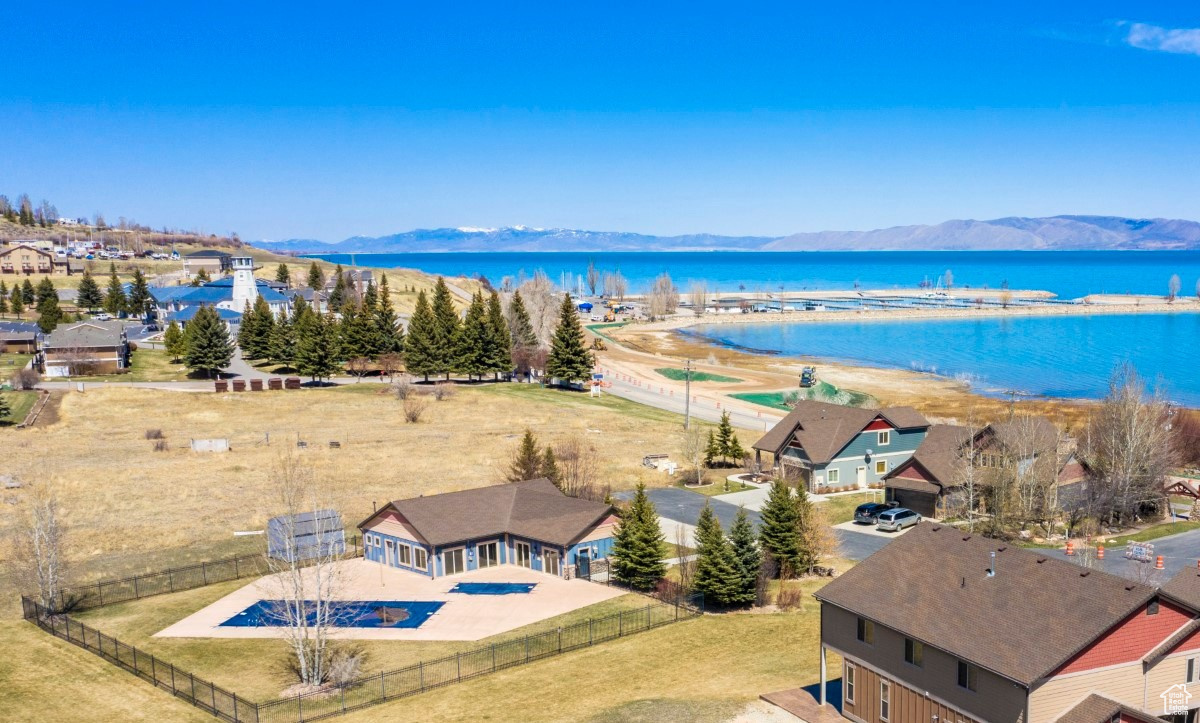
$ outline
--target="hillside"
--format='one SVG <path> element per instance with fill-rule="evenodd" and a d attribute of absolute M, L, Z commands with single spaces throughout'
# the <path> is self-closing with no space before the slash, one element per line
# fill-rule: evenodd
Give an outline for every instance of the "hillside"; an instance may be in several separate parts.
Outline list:
<path fill-rule="evenodd" d="M 1021 250 L 1175 250 L 1200 249 L 1200 223 L 1194 221 L 1093 216 L 1057 216 L 1041 218 L 1011 217 L 985 221 L 953 220 L 934 225 L 904 226 L 866 231 L 829 231 L 795 234 L 783 237 L 696 235 L 659 236 L 636 233 L 519 227 L 492 229 L 462 228 L 421 229 L 379 237 L 356 236 L 333 244 L 311 239 L 253 242 L 257 247 L 281 253 L 552 252 L 639 251 L 870 251 Z"/>

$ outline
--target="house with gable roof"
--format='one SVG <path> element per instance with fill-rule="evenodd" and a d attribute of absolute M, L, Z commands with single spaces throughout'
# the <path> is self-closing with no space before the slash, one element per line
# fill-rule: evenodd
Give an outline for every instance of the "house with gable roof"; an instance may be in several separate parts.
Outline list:
<path fill-rule="evenodd" d="M 877 410 L 801 400 L 792 411 L 753 445 L 758 463 L 762 467 L 764 451 L 772 456 L 771 464 L 779 473 L 802 480 L 809 492 L 822 488 L 844 490 L 881 484 L 888 473 L 910 458 L 924 440 L 931 424 L 912 407 L 894 407 Z"/>

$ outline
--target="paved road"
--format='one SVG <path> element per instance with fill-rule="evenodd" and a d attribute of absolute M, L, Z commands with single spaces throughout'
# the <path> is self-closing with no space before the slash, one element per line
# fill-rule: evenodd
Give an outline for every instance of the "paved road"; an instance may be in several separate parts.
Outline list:
<path fill-rule="evenodd" d="M 739 508 L 717 497 L 708 497 L 695 492 L 678 488 L 656 488 L 647 490 L 647 495 L 654 504 L 660 517 L 694 526 L 706 502 L 710 503 L 714 513 L 726 530 L 731 526 Z M 862 560 L 886 545 L 892 538 L 839 529 L 834 531 L 838 535 L 842 556 L 854 560 Z M 756 527 L 762 522 L 759 512 L 747 509 L 747 516 Z M 631 499 L 635 492 L 628 491 L 615 494 L 618 499 Z"/>
<path fill-rule="evenodd" d="M 1104 561 L 1097 561 L 1100 569 L 1110 573 L 1136 579 L 1144 579 L 1148 576 L 1153 576 L 1153 581 L 1164 582 L 1183 569 L 1196 569 L 1200 558 L 1200 530 L 1193 530 L 1153 540 L 1154 555 L 1162 555 L 1164 559 L 1164 570 L 1156 574 L 1153 571 L 1153 563 L 1144 563 L 1127 560 L 1124 556 L 1124 548 L 1106 548 Z M 1064 548 L 1040 551 L 1048 556 L 1070 561 L 1079 559 L 1066 556 Z"/>
<path fill-rule="evenodd" d="M 659 385 L 645 381 L 639 382 L 630 380 L 622 374 L 606 374 L 605 381 L 611 382 L 613 386 L 604 388 L 603 393 L 607 393 L 639 403 L 684 415 L 685 401 L 682 392 L 671 394 L 672 388 L 664 384 Z M 719 422 L 723 411 L 729 412 L 732 424 L 740 428 L 764 432 L 784 416 L 781 412 L 774 412 L 767 408 L 753 413 L 721 404 L 715 400 L 694 395 L 695 400 L 691 407 L 691 415 L 695 418 L 711 422 Z"/>

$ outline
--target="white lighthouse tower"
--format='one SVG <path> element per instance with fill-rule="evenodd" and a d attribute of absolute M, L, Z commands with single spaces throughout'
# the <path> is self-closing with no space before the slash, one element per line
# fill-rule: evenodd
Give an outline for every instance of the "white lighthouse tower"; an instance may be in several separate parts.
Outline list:
<path fill-rule="evenodd" d="M 258 296 L 258 292 L 254 274 L 254 260 L 249 257 L 234 257 L 232 261 L 233 277 L 232 298 L 233 310 L 240 312 L 244 309 L 246 304 L 253 306 Z"/>

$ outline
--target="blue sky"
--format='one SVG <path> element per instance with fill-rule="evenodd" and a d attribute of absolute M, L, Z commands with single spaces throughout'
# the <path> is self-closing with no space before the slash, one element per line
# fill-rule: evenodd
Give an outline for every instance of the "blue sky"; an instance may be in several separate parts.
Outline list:
<path fill-rule="evenodd" d="M 668 233 L 779 234 L 828 229 L 862 229 L 963 218 L 1084 213 L 1200 219 L 1200 16 L 1188 3 L 1043 2 L 1024 3 L 820 3 L 740 4 L 670 3 L 388 3 L 366 10 L 353 3 L 67 3 L 34 3 L 6 15 L 5 82 L 0 98 L 0 192 L 48 198 L 69 215 L 124 215 L 142 223 L 238 232 L 245 238 L 342 238 L 427 227 L 524 225 Z"/>

